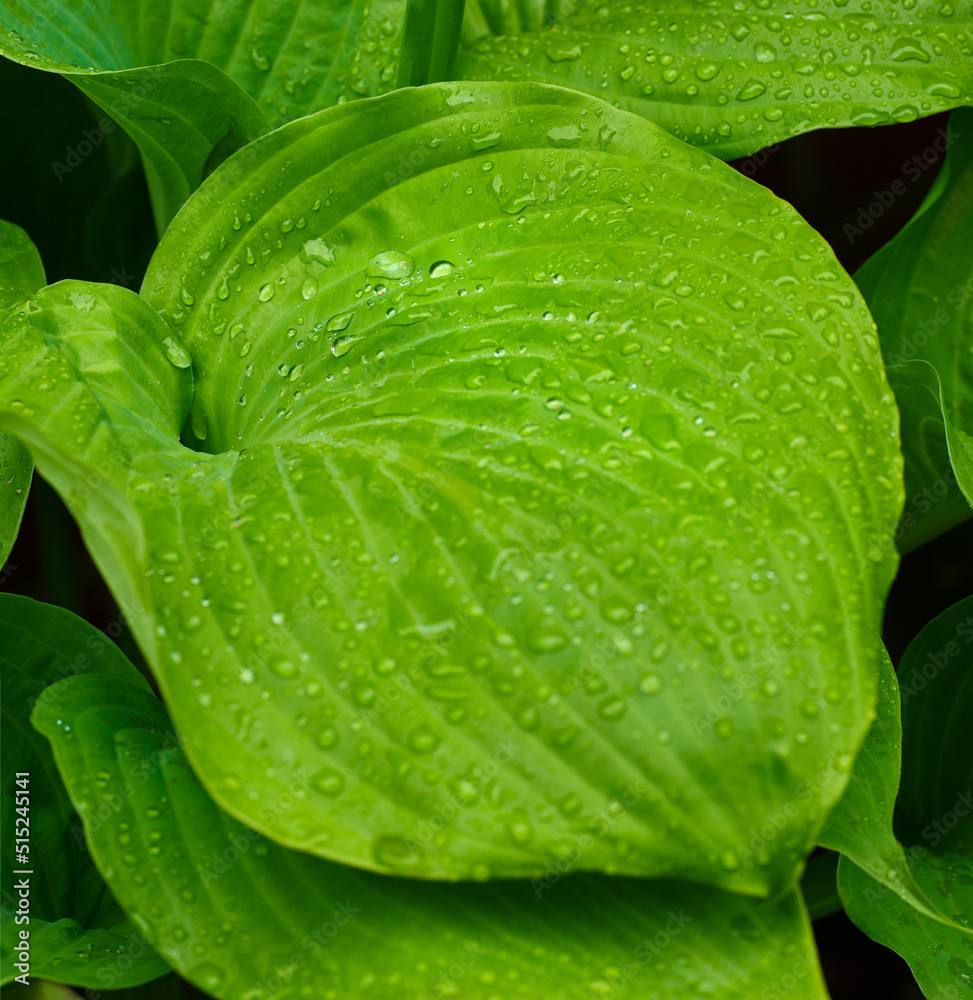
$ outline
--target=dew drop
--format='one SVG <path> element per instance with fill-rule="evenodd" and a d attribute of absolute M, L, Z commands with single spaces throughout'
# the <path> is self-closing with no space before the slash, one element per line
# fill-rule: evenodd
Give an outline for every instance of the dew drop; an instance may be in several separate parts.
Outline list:
<path fill-rule="evenodd" d="M 408 255 L 399 251 L 389 250 L 375 255 L 368 264 L 367 273 L 370 277 L 382 277 L 395 280 L 404 280 L 411 276 L 415 269 L 414 260 Z"/>
<path fill-rule="evenodd" d="M 172 365 L 181 369 L 189 368 L 192 363 L 191 356 L 177 339 L 170 336 L 163 341 L 163 350 L 167 358 Z"/>
<path fill-rule="evenodd" d="M 453 264 L 446 260 L 440 260 L 431 265 L 429 271 L 430 277 L 436 279 L 443 278 L 451 274 L 455 269 Z"/>

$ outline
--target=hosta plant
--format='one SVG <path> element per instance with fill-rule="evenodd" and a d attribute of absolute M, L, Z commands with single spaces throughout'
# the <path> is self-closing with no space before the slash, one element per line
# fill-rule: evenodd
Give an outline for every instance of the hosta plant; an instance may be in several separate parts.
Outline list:
<path fill-rule="evenodd" d="M 963 600 L 915 637 L 896 672 L 882 644 L 882 614 L 900 557 L 968 518 L 973 492 L 970 402 L 973 271 L 973 11 L 969 3 L 875 0 L 650 3 L 219 0 L 216 4 L 0 3 L 0 50 L 10 61 L 70 80 L 102 123 L 88 147 L 112 140 L 108 185 L 139 155 L 159 237 L 139 289 L 66 277 L 49 285 L 29 227 L 0 227 L 0 554 L 11 554 L 34 468 L 62 499 L 138 645 L 139 666 L 76 614 L 11 592 L 0 597 L 4 701 L 3 981 L 30 991 L 80 989 L 165 998 L 188 986 L 224 1000 L 495 998 L 827 998 L 810 921 L 842 907 L 862 930 L 904 957 L 929 1000 L 973 994 L 970 791 L 973 608 Z M 946 164 L 915 217 L 853 277 L 798 210 L 723 161 L 819 128 L 903 123 L 952 109 Z M 116 240 L 124 220 L 102 210 L 85 223 L 93 239 Z"/>

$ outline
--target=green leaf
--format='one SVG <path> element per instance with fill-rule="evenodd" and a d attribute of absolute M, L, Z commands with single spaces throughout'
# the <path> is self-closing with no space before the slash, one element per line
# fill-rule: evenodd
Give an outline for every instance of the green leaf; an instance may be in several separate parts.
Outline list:
<path fill-rule="evenodd" d="M 938 920 L 949 920 L 925 896 L 911 874 L 906 854 L 893 831 L 893 815 L 900 777 L 901 749 L 900 694 L 895 672 L 889 659 L 885 654 L 880 674 L 878 714 L 854 763 L 850 782 L 842 798 L 829 816 L 818 838 L 819 844 L 842 854 L 877 881 L 886 886 L 927 917 Z"/>
<path fill-rule="evenodd" d="M 540 31 L 546 24 L 549 18 L 554 16 L 559 3 L 548 4 L 546 0 L 468 0 L 466 7 L 466 31 L 471 32 L 472 39 L 491 32 L 500 35 L 517 35 L 529 31 Z"/>
<path fill-rule="evenodd" d="M 33 461 L 27 449 L 15 438 L 5 433 L 0 433 L 0 571 L 8 559 L 18 535 L 26 503 L 33 470 Z"/>
<path fill-rule="evenodd" d="M 181 987 L 181 981 L 176 974 L 172 973 L 151 983 L 127 989 L 111 990 L 98 989 L 99 998 L 107 1000 L 185 1000 Z M 5 996 L 12 1000 L 85 1000 L 85 997 L 65 986 L 42 980 L 33 980 L 27 987 L 14 983 L 5 987 Z"/>
<path fill-rule="evenodd" d="M 969 995 L 973 979 L 973 927 L 970 922 L 973 915 L 973 757 L 970 752 L 969 718 L 973 710 L 973 598 L 964 599 L 931 622 L 908 647 L 899 668 L 903 722 L 903 762 L 901 787 L 897 801 L 896 830 L 906 844 L 913 877 L 935 908 L 951 920 L 950 927 L 934 921 L 879 885 L 844 857 L 839 864 L 838 888 L 847 913 L 869 936 L 895 950 L 908 962 L 928 1000 L 958 1000 Z"/>
<path fill-rule="evenodd" d="M 48 7 L 16 0 L 0 3 L 0 53 L 10 59 L 68 77 L 123 126 L 140 147 L 150 185 L 159 233 L 200 181 L 210 155 L 231 128 L 248 142 L 270 127 L 342 101 L 382 92 L 394 86 L 404 0 L 335 0 L 305 4 L 290 0 L 190 0 L 184 3 L 143 0 L 119 5 L 106 0 L 63 0 Z"/>
<path fill-rule="evenodd" d="M 88 831 L 94 855 L 126 909 L 178 971 L 210 995 L 229 1000 L 339 995 L 348 1000 L 400 1000 L 405 997 L 462 995 L 472 1000 L 506 996 L 558 998 L 564 1000 L 611 996 L 623 987 L 665 1000 L 709 993 L 730 1000 L 749 1000 L 775 989 L 799 1000 L 826 1000 L 804 908 L 795 892 L 776 902 L 756 900 L 688 884 L 562 875 L 554 868 L 544 881 L 449 885 L 394 879 L 335 864 L 271 843 L 218 809 L 168 735 L 170 726 L 161 703 L 146 691 L 96 678 L 77 678 L 55 686 L 56 700 L 39 705 L 33 722 L 51 741 L 59 766 L 85 822 L 121 782 L 136 789 L 109 821 Z M 130 834 L 141 863 L 128 865 L 116 846 L 120 829 Z M 268 810 L 288 811 L 296 799 L 264 802 Z"/>
<path fill-rule="evenodd" d="M 19 910 L 5 905 L 0 930 L 3 956 L 0 982 L 7 983 L 23 972 L 14 965 L 21 956 L 16 949 L 23 931 L 28 931 L 30 975 L 68 984 L 102 988 L 134 986 L 163 975 L 169 968 L 150 948 L 134 926 L 126 923 L 88 855 L 81 826 L 56 770 L 49 743 L 33 730 L 27 721 L 34 706 L 48 701 L 51 683 L 76 675 L 97 676 L 116 686 L 122 680 L 147 692 L 148 686 L 119 650 L 100 632 L 65 610 L 12 595 L 0 595 L 0 664 L 3 680 L 2 727 L 3 780 L 0 792 L 6 832 L 2 852 L 2 880 L 8 892 L 24 878 L 28 883 L 28 922 L 17 922 Z M 19 816 L 28 820 L 26 857 L 14 838 L 14 819 Z M 104 811 L 92 819 L 99 826 L 106 818 Z M 105 808 L 118 808 L 119 798 Z"/>
<path fill-rule="evenodd" d="M 45 284 L 45 275 L 39 254 L 27 235 L 21 228 L 0 219 L 0 322 L 11 311 L 22 305 L 38 289 Z M 27 500 L 33 468 L 33 462 L 29 453 L 19 441 L 5 433 L 0 433 L 0 571 L 7 561 L 17 537 Z"/>
<path fill-rule="evenodd" d="M 39 72 L 0 57 L 0 92 L 18 96 L 5 107 L 5 129 L 18 137 L 16 153 L 4 159 L 4 207 L 0 213 L 24 229 L 40 253 L 49 283 L 66 277 L 137 285 L 157 243 L 148 191 L 137 147 L 126 133 L 75 86 L 57 74 Z M 43 192 L 37 196 L 25 196 L 25 192 Z"/>
<path fill-rule="evenodd" d="M 540 31 L 516 20 L 516 3 L 482 3 L 483 9 L 507 9 L 513 16 L 491 26 L 501 37 L 481 37 L 461 52 L 455 71 L 462 79 L 547 82 L 592 93 L 621 108 L 641 114 L 686 141 L 705 148 L 724 159 L 748 155 L 765 146 L 814 129 L 908 121 L 973 102 L 973 33 L 968 6 L 918 0 L 905 10 L 888 0 L 860 0 L 823 7 L 815 0 L 767 0 L 749 13 L 732 0 L 674 4 L 669 0 L 606 4 L 601 0 L 576 0 L 551 6 L 551 27 Z"/>
<path fill-rule="evenodd" d="M 968 722 L 973 706 L 973 597 L 960 601 L 927 625 L 906 651 L 899 668 L 903 707 L 903 773 L 898 801 L 897 830 L 908 842 L 926 842 L 933 850 L 942 846 L 953 852 L 973 856 L 973 759 Z M 949 816 L 948 829 L 942 826 L 945 816 Z"/>
<path fill-rule="evenodd" d="M 260 108 L 236 83 L 216 67 L 197 59 L 182 60 L 114 72 L 68 74 L 62 70 L 82 91 L 122 125 L 139 147 L 151 192 L 157 232 L 161 234 L 189 195 L 199 184 L 215 150 L 219 150 L 228 132 L 235 133 L 247 142 L 269 131 L 270 125 Z"/>
<path fill-rule="evenodd" d="M 973 964 L 970 960 L 973 931 L 956 930 L 920 914 L 900 898 L 873 881 L 844 857 L 839 863 L 838 886 L 846 911 L 855 924 L 873 939 L 892 949 L 908 963 L 927 1000 L 965 1000 L 973 987 Z M 942 911 L 968 927 L 973 908 L 973 860 L 967 855 L 946 854 L 938 856 L 920 848 L 911 852 L 913 875 L 928 898 Z"/>
<path fill-rule="evenodd" d="M 53 922 L 31 919 L 25 927 L 29 932 L 30 977 L 42 977 L 55 982 L 98 990 L 115 987 L 120 989 L 139 986 L 166 974 L 171 968 L 154 950 L 137 927 L 130 921 L 121 919 L 111 928 L 85 928 L 72 919 L 61 919 Z M 19 956 L 13 949 L 17 941 L 17 928 L 5 922 L 2 931 L 4 958 L 0 981 L 5 984 L 13 981 L 23 971 L 15 964 Z"/>
<path fill-rule="evenodd" d="M 53 330 L 47 297 L 31 321 L 46 333 L 15 331 L 0 360 L 0 422 L 36 436 L 39 467 L 67 497 L 103 446 L 118 473 L 75 512 L 90 539 L 113 535 L 94 555 L 134 627 L 199 775 L 221 806 L 282 843 L 376 870 L 440 878 L 536 875 L 589 836 L 582 869 L 687 878 L 757 894 L 788 888 L 835 801 L 873 714 L 881 607 L 896 560 L 890 534 L 901 505 L 895 414 L 867 310 L 825 244 L 790 208 L 741 175 L 638 118 L 556 87 L 461 84 L 420 88 L 335 108 L 284 127 L 227 160 L 188 203 L 158 250 L 142 290 L 192 353 L 195 384 L 189 451 L 170 429 L 122 446 L 109 406 L 78 400 L 82 427 L 58 391 L 44 391 L 31 369 L 72 348 L 70 311 Z M 122 365 L 108 390 L 138 399 L 141 374 Z M 297 782 L 307 793 L 286 814 L 263 811 Z M 84 456 L 73 470 L 64 464 L 64 438 Z M 769 817 L 782 817 L 772 839 L 759 836 Z M 136 432 L 135 408 L 119 415 Z M 101 370 L 93 352 L 80 371 Z"/>
<path fill-rule="evenodd" d="M 900 548 L 906 552 L 971 516 L 973 485 L 973 358 L 968 347 L 973 340 L 973 245 L 968 237 L 973 227 L 973 110 L 963 108 L 951 117 L 945 136 L 950 149 L 943 171 L 919 212 L 898 236 L 873 256 L 854 276 L 876 319 L 892 385 L 901 411 L 908 502 L 901 530 Z"/>
<path fill-rule="evenodd" d="M 398 86 L 416 86 L 451 79 L 464 21 L 464 0 L 409 0 L 406 11 L 398 73 Z"/>
<path fill-rule="evenodd" d="M 138 294 L 118 286 L 65 281 L 36 292 L 28 313 L 9 318 L 0 327 L 5 356 L 0 361 L 0 378 L 9 390 L 3 427 L 25 443 L 78 522 L 87 548 L 97 561 L 119 567 L 110 582 L 134 621 L 145 579 L 124 577 L 125 568 L 143 558 L 145 542 L 127 491 L 129 478 L 143 459 L 151 461 L 154 452 L 167 450 L 188 416 L 192 387 L 190 361 L 175 335 Z M 30 402 L 44 399 L 46 412 L 39 412 Z"/>
<path fill-rule="evenodd" d="M 43 266 L 38 252 L 22 228 L 0 219 L 0 317 L 26 301 L 35 291 L 46 283 Z"/>

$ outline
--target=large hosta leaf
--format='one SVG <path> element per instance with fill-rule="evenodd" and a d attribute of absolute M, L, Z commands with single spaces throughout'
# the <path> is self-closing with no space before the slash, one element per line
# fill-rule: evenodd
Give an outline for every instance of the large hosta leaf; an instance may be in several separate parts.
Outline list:
<path fill-rule="evenodd" d="M 123 126 L 140 146 L 152 190 L 157 224 L 160 232 L 199 182 L 214 151 L 232 150 L 275 125 L 348 99 L 382 92 L 395 86 L 398 44 L 406 0 L 216 0 L 190 0 L 184 3 L 153 0 L 64 0 L 40 5 L 24 0 L 0 0 L 0 53 L 10 59 L 67 76 Z"/>
<path fill-rule="evenodd" d="M 662 1000 L 683 1000 L 690 996 L 745 1000 L 779 989 L 797 1000 L 826 1000 L 803 905 L 794 891 L 778 902 L 761 901 L 688 884 L 552 874 L 543 881 L 455 886 L 394 879 L 329 862 L 273 844 L 218 809 L 169 737 L 169 724 L 160 701 L 138 688 L 81 677 L 55 686 L 55 699 L 38 707 L 33 721 L 51 739 L 60 769 L 86 823 L 123 782 L 136 788 L 108 822 L 89 826 L 92 851 L 120 900 L 175 968 L 211 995 L 229 1000 L 268 1000 L 313 997 L 379 1000 L 462 995 L 470 1000 L 517 997 L 574 1000 L 612 996 L 622 988 Z M 121 833 L 130 837 L 135 863 L 117 849 Z"/>
<path fill-rule="evenodd" d="M 0 220 L 0 322 L 12 311 L 21 307 L 33 292 L 45 283 L 44 269 L 38 253 L 25 232 L 13 224 Z M 18 533 L 26 503 L 34 464 L 29 453 L 21 443 L 6 433 L 0 432 L 0 571 L 8 558 Z"/>
<path fill-rule="evenodd" d="M 880 608 L 896 558 L 889 533 L 900 505 L 894 411 L 867 311 L 823 242 L 785 205 L 726 167 L 644 122 L 577 93 L 537 86 L 434 85 L 333 109 L 283 128 L 230 159 L 186 206 L 157 253 L 142 291 L 178 332 L 195 360 L 190 452 L 162 433 L 120 449 L 104 489 L 74 507 L 100 565 L 129 614 L 200 776 L 222 806 L 282 842 L 367 867 L 437 877 L 536 874 L 590 837 L 578 868 L 693 878 L 758 893 L 788 885 L 841 789 L 874 710 Z M 33 441 L 39 466 L 66 495 L 90 458 L 66 468 L 61 447 L 119 449 L 110 418 L 85 403 L 83 426 L 31 368 L 63 364 L 35 337 L 21 335 L 5 349 L 1 420 Z M 42 296 L 33 319 L 62 350 L 72 350 L 70 296 L 99 289 L 70 285 Z M 142 376 L 116 368 L 93 391 L 136 401 Z M 266 807 L 299 787 L 292 809 Z M 95 352 L 78 361 L 101 372 Z M 756 835 L 772 819 L 775 837 Z"/>
<path fill-rule="evenodd" d="M 502 35 L 482 37 L 461 53 L 456 72 L 466 79 L 529 80 L 560 84 L 601 96 L 619 107 L 642 114 L 674 134 L 727 160 L 816 128 L 903 122 L 973 102 L 973 8 L 968 0 L 954 3 L 926 0 L 900 4 L 889 0 L 854 0 L 822 4 L 815 0 L 688 0 L 639 0 L 629 3 L 606 3 L 601 0 L 567 0 L 548 4 L 547 29 L 536 30 L 537 18 L 510 17 L 500 26 L 490 7 L 518 8 L 518 4 L 484 4 L 488 26 Z"/>
<path fill-rule="evenodd" d="M 50 746 L 28 723 L 34 705 L 48 701 L 50 684 L 80 674 L 147 691 L 149 687 L 106 636 L 65 610 L 11 595 L 0 595 L 0 666 L 3 682 L 2 732 L 3 780 L 0 790 L 6 832 L 2 855 L 2 882 L 9 890 L 27 875 L 29 908 L 27 923 L 18 922 L 19 911 L 9 903 L 20 899 L 19 894 L 6 897 L 0 927 L 3 955 L 0 982 L 7 983 L 20 974 L 18 945 L 23 930 L 28 932 L 30 975 L 69 984 L 101 988 L 134 986 L 161 976 L 169 969 L 119 910 L 92 862 L 79 821 L 56 770 Z M 100 804 L 100 811 L 89 818 L 89 830 L 117 811 L 128 789 L 116 787 Z M 26 834 L 26 847 L 14 841 L 15 821 L 19 815 L 28 822 L 16 832 Z"/>
<path fill-rule="evenodd" d="M 903 766 L 895 828 L 904 841 L 912 845 L 907 851 L 914 877 L 930 900 L 953 924 L 947 927 L 914 908 L 843 858 L 839 865 L 839 890 L 848 914 L 870 936 L 898 952 L 908 962 L 928 1000 L 963 1000 L 973 988 L 973 746 L 968 719 L 973 711 L 973 598 L 966 598 L 930 623 L 907 649 L 899 668 L 903 724 Z"/>
<path fill-rule="evenodd" d="M 973 240 L 973 110 L 964 109 L 952 115 L 946 134 L 951 146 L 942 175 L 918 213 L 904 230 L 865 264 L 855 277 L 876 318 L 890 379 L 901 411 L 908 501 L 902 525 L 901 548 L 910 549 L 970 516 L 973 499 Z"/>

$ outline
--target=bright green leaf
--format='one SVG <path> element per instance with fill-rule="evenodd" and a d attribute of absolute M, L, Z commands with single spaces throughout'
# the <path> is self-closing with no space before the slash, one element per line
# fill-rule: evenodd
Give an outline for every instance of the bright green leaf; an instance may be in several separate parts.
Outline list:
<path fill-rule="evenodd" d="M 724 1000 L 748 1000 L 775 992 L 799 1000 L 826 1000 L 804 908 L 795 892 L 778 902 L 762 901 L 686 884 L 558 874 L 536 883 L 503 881 L 485 885 L 424 884 L 381 876 L 325 861 L 270 842 L 218 810 L 169 736 L 170 727 L 161 703 L 143 690 L 94 678 L 78 678 L 54 687 L 56 700 L 38 706 L 33 722 L 52 742 L 58 764 L 86 822 L 124 782 L 135 789 L 109 821 L 88 830 L 93 852 L 123 905 L 175 968 L 211 996 L 232 1000 L 340 996 L 346 1000 L 401 1000 L 405 997 L 462 995 L 470 1000 L 487 1000 L 498 996 L 568 1000 L 610 996 L 623 988 L 664 1000 L 682 1000 L 705 991 Z M 115 846 L 120 829 L 129 834 L 138 857 L 155 857 L 155 865 L 128 866 Z M 284 812 L 293 806 L 294 799 L 272 806 Z"/>
<path fill-rule="evenodd" d="M 855 865 L 844 858 L 839 862 L 838 886 L 846 911 L 855 924 L 876 941 L 894 950 L 908 963 L 927 1000 L 967 1000 L 973 989 L 973 930 L 956 930 L 919 913 L 899 897 L 872 880 Z M 920 850 L 910 852 L 914 877 L 927 897 L 956 923 L 969 927 L 973 906 L 973 859 L 968 855 L 936 855 Z"/>
<path fill-rule="evenodd" d="M 144 557 L 142 530 L 127 493 L 127 482 L 142 460 L 151 461 L 154 452 L 167 450 L 187 418 L 193 385 L 189 358 L 175 335 L 143 299 L 120 286 L 64 281 L 35 293 L 31 309 L 0 324 L 0 378 L 11 388 L 2 429 L 17 436 L 27 445 L 81 527 L 86 545 L 97 561 L 124 567 Z M 115 572 L 110 582 L 127 609 L 138 608 L 144 578 L 127 579 Z M 45 412 L 40 412 L 30 403 L 46 397 Z M 49 348 L 55 340 L 60 346 L 56 352 Z M 16 342 L 17 352 L 7 349 Z"/>
<path fill-rule="evenodd" d="M 855 277 L 876 319 L 889 374 L 902 415 L 903 447 L 906 458 L 907 503 L 899 546 L 906 552 L 970 516 L 973 491 L 973 358 L 968 346 L 973 340 L 973 152 L 973 110 L 963 109 L 951 117 L 946 134 L 951 148 L 943 170 L 927 200 L 904 230 L 865 264 Z"/>
<path fill-rule="evenodd" d="M 893 813 L 899 784 L 901 756 L 900 694 L 895 672 L 886 654 L 881 668 L 877 714 L 854 764 L 850 781 L 841 800 L 829 816 L 818 838 L 819 844 L 844 855 L 873 878 L 899 895 L 910 905 L 928 917 L 938 920 L 951 919 L 936 910 L 912 877 L 905 852 L 893 832 Z"/>
<path fill-rule="evenodd" d="M 35 291 L 46 283 L 43 266 L 38 252 L 23 229 L 0 219 L 0 319 L 11 309 L 24 303 Z"/>
<path fill-rule="evenodd" d="M 67 611 L 12 595 L 0 595 L 0 665 L 3 674 L 2 733 L 3 781 L 0 791 L 7 832 L 2 851 L 2 880 L 7 892 L 29 871 L 29 923 L 16 923 L 16 912 L 5 906 L 0 934 L 3 956 L 0 982 L 8 983 L 21 972 L 14 965 L 21 930 L 29 931 L 30 976 L 71 984 L 101 988 L 135 986 L 163 975 L 168 968 L 131 924 L 126 923 L 91 860 L 79 821 L 57 772 L 48 742 L 32 729 L 28 721 L 33 706 L 47 702 L 51 683 L 76 675 L 97 676 L 116 686 L 122 680 L 147 692 L 149 687 L 106 636 Z M 26 855 L 14 839 L 14 820 L 22 808 L 29 823 Z M 107 814 L 99 813 L 91 822 L 104 823 Z"/>
<path fill-rule="evenodd" d="M 160 233 L 200 180 L 212 151 L 233 131 L 247 142 L 274 125 L 345 100 L 378 93 L 394 86 L 404 0 L 331 0 L 309 3 L 263 0 L 190 0 L 186 3 L 67 0 L 42 4 L 21 0 L 1 0 L 0 5 L 0 53 L 10 59 L 67 76 L 123 126 L 139 145 L 152 191 L 157 225 Z"/>
<path fill-rule="evenodd" d="M 968 1 L 946 5 L 938 0 L 916 0 L 905 9 L 890 0 L 854 0 L 822 6 L 817 0 L 767 0 L 748 9 L 733 0 L 649 0 L 609 4 L 599 0 L 573 0 L 548 5 L 550 28 L 532 31 L 516 17 L 517 2 L 480 2 L 491 28 L 502 37 L 482 37 L 460 54 L 456 69 L 459 78 L 553 83 L 585 91 L 650 119 L 675 135 L 726 159 L 747 155 L 789 137 L 819 128 L 903 122 L 973 102 L 973 22 Z M 506 8 L 511 14 L 500 27 L 490 9 Z"/>
<path fill-rule="evenodd" d="M 404 91 L 297 121 L 231 157 L 188 203 L 156 254 L 143 290 L 193 354 L 192 452 L 179 446 L 171 429 L 121 446 L 115 419 L 136 431 L 136 410 L 78 402 L 83 422 L 64 403 L 65 387 L 46 392 L 25 360 L 60 371 L 56 349 L 71 350 L 71 314 L 44 297 L 32 331 L 12 333 L 0 369 L 0 420 L 37 440 L 38 465 L 65 496 L 103 448 L 116 450 L 111 482 L 75 510 L 90 540 L 110 536 L 94 555 L 127 612 L 201 777 L 221 806 L 285 844 L 378 870 L 445 878 L 534 875 L 590 838 L 579 868 L 690 878 L 759 894 L 788 887 L 846 779 L 873 710 L 881 606 L 896 561 L 890 535 L 901 505 L 895 415 L 868 312 L 824 243 L 790 208 L 725 166 L 638 118 L 556 87 L 463 84 Z M 139 396 L 141 373 L 91 387 L 94 352 L 81 365 L 93 395 Z M 296 786 L 305 792 L 285 814 L 266 809 Z M 93 457 L 65 466 L 63 440 Z M 772 817 L 784 817 L 769 841 L 758 833 Z"/>
<path fill-rule="evenodd" d="M 932 621 L 908 647 L 899 668 L 903 723 L 903 759 L 901 787 L 897 801 L 896 830 L 910 847 L 906 851 L 915 881 L 938 911 L 951 920 L 950 927 L 929 919 L 843 858 L 839 865 L 839 892 L 849 916 L 870 936 L 896 951 L 908 962 L 928 1000 L 963 1000 L 973 987 L 973 756 L 970 751 L 970 718 L 973 713 L 973 598 L 966 598 Z"/>
<path fill-rule="evenodd" d="M 152 198 L 157 232 L 161 233 L 201 180 L 213 154 L 224 145 L 228 135 L 238 135 L 244 143 L 270 130 L 270 124 L 253 100 L 230 78 L 210 64 L 195 58 L 115 72 L 64 74 L 123 127 L 140 148 Z"/>
<path fill-rule="evenodd" d="M 18 535 L 26 503 L 33 470 L 33 462 L 29 452 L 17 439 L 0 431 L 0 572 L 6 562 Z"/>
<path fill-rule="evenodd" d="M 21 228 L 0 219 L 0 322 L 13 310 L 19 307 L 39 288 L 45 284 L 44 270 L 39 254 L 27 235 Z M 9 556 L 18 534 L 27 499 L 33 468 L 33 462 L 29 453 L 20 442 L 8 434 L 0 432 L 0 571 Z"/>

